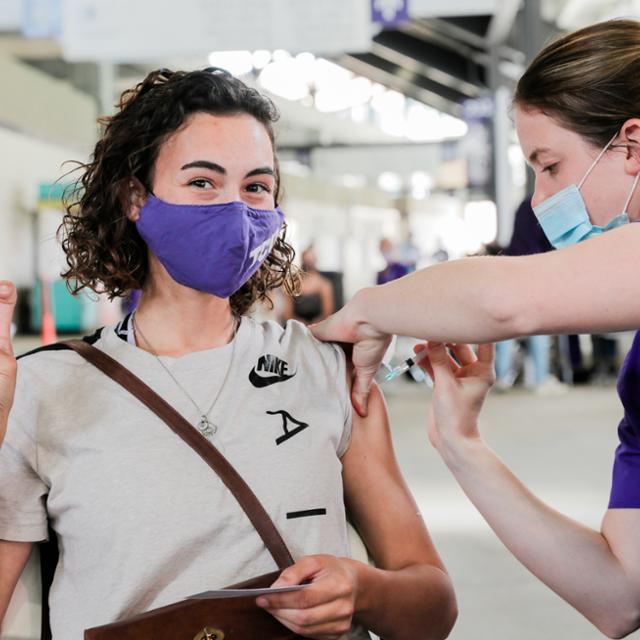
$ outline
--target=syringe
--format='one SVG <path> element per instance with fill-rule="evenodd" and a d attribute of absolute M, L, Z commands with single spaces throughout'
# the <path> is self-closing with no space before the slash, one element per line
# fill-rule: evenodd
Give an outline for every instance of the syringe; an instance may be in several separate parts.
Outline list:
<path fill-rule="evenodd" d="M 383 382 L 390 381 L 408 371 L 419 362 L 427 355 L 427 349 L 425 348 L 413 356 L 407 359 L 401 364 L 390 370 L 384 378 Z"/>

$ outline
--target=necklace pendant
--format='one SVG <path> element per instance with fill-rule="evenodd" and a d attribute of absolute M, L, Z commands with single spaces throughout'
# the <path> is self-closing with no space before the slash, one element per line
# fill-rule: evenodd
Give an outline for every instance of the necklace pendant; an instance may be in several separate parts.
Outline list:
<path fill-rule="evenodd" d="M 210 437 L 214 435 L 217 431 L 217 426 L 209 420 L 206 415 L 202 415 L 198 423 L 197 427 L 201 434 L 206 437 Z"/>

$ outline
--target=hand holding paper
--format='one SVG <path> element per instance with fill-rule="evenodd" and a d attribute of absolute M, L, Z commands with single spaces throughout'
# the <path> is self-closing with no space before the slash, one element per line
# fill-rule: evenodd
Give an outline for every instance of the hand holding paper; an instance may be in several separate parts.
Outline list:
<path fill-rule="evenodd" d="M 285 593 L 258 597 L 257 605 L 263 607 L 284 625 L 297 634 L 314 638 L 340 635 L 348 631 L 351 627 L 356 605 L 356 597 L 359 592 L 358 583 L 357 563 L 353 560 L 326 555 L 317 555 L 302 558 L 292 566 L 284 570 L 278 579 L 272 586 L 277 588 L 311 581 L 303 592 Z"/>

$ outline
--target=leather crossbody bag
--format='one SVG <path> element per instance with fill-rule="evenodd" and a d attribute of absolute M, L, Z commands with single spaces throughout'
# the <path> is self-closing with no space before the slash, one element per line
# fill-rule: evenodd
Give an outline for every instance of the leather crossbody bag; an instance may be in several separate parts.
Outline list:
<path fill-rule="evenodd" d="M 283 626 L 270 614 L 256 606 L 253 596 L 219 600 L 185 600 L 146 612 L 128 619 L 85 630 L 84 640 L 302 640 L 300 636 Z M 238 473 L 212 443 L 200 434 L 173 408 L 135 375 L 104 352 L 81 340 L 71 340 L 64 343 L 89 362 L 130 392 L 160 418 L 214 470 L 239 503 L 260 536 L 280 570 L 230 586 L 230 588 L 263 588 L 271 585 L 282 570 L 293 564 L 293 558 L 271 519 L 256 496 Z"/>

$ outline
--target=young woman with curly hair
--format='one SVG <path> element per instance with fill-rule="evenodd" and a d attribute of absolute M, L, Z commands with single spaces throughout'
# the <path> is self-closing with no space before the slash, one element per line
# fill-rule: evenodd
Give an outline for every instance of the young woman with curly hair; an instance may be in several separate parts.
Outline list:
<path fill-rule="evenodd" d="M 161 69 L 123 95 L 118 113 L 104 121 L 104 132 L 84 170 L 77 200 L 69 204 L 62 234 L 69 270 L 64 274 L 74 292 L 86 288 L 117 297 L 142 288 L 139 309 L 117 325 L 100 330 L 88 340 L 142 378 L 224 454 L 262 501 L 297 561 L 280 575 L 277 585 L 312 582 L 304 591 L 273 596 L 257 602 L 293 631 L 314 638 L 367 637 L 365 627 L 386 638 L 445 638 L 457 614 L 451 584 L 394 459 L 384 399 L 375 391 L 368 419 L 352 416 L 346 358 L 339 347 L 317 342 L 301 323 L 257 323 L 243 314 L 278 285 L 293 293 L 297 284 L 279 202 L 280 182 L 272 126 L 278 114 L 270 100 L 222 71 L 171 72 Z M 13 408 L 13 362 L 7 337 L 9 313 L 15 294 L 10 285 L 1 308 L 0 348 L 4 353 L 0 422 L 7 438 L 0 452 L 0 619 L 34 543 L 46 538 L 49 524 L 57 537 L 60 555 L 49 598 L 53 640 L 79 640 L 85 628 L 124 619 L 196 593 L 274 570 L 273 561 L 255 530 L 216 474 L 140 403 L 72 351 L 58 346 L 40 349 L 19 360 Z M 349 558 L 345 503 L 376 564 L 376 568 Z"/>

